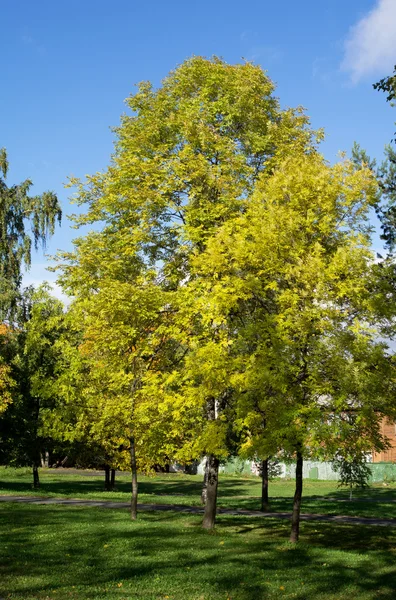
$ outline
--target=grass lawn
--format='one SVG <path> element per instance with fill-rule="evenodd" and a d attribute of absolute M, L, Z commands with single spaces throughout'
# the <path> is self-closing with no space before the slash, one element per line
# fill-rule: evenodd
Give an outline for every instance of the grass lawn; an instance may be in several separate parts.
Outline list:
<path fill-rule="evenodd" d="M 32 474 L 26 469 L 15 469 L 0 467 L 0 495 L 41 495 L 46 496 L 124 501 L 128 502 L 130 498 L 130 477 L 126 474 L 116 478 L 116 492 L 104 492 L 104 477 L 66 474 L 55 471 L 40 470 L 41 490 L 32 490 Z M 304 485 L 302 511 L 323 514 L 386 518 L 396 518 L 396 485 L 392 484 L 388 487 L 377 484 L 362 492 L 356 492 L 353 502 L 348 502 L 349 492 L 338 488 L 337 482 L 305 480 Z M 179 474 L 162 474 L 151 477 L 147 476 L 139 476 L 139 501 L 143 503 L 155 503 L 199 506 L 202 480 L 202 476 L 195 476 Z M 241 477 L 220 475 L 218 506 L 226 508 L 242 508 L 260 510 L 261 479 L 254 477 Z M 294 481 L 276 480 L 270 483 L 271 511 L 290 511 L 294 492 Z"/>
<path fill-rule="evenodd" d="M 396 593 L 396 528 L 302 523 L 301 542 L 294 547 L 287 542 L 289 523 L 266 519 L 261 522 L 243 517 L 220 516 L 215 533 L 201 530 L 199 516 L 176 513 L 141 513 L 137 522 L 130 522 L 127 511 L 57 506 L 21 505 L 6 503 L 0 506 L 0 597 L 16 599 L 143 600 L 257 600 L 277 599 L 322 600 L 379 599 L 394 600 Z"/>

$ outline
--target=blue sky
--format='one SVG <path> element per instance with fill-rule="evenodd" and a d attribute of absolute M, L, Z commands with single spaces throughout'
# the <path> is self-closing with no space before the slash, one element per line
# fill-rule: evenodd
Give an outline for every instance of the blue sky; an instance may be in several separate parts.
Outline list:
<path fill-rule="evenodd" d="M 396 0 L 279 0 L 251 0 L 245 3 L 229 0 L 190 2 L 178 0 L 137 2 L 132 0 L 89 0 L 47 1 L 16 0 L 2 3 L 0 51 L 2 58 L 0 106 L 0 146 L 7 147 L 10 163 L 9 184 L 29 177 L 33 180 L 35 194 L 51 188 L 59 195 L 66 215 L 73 211 L 68 200 L 70 192 L 62 187 L 69 175 L 80 176 L 105 168 L 112 150 L 112 126 L 116 126 L 125 107 L 122 101 L 134 91 L 134 84 L 142 80 L 151 80 L 156 86 L 170 70 L 191 55 L 217 55 L 232 63 L 247 59 L 261 65 L 277 85 L 277 94 L 283 106 L 304 105 L 314 127 L 324 127 L 327 135 L 322 151 L 330 161 L 335 160 L 339 150 L 349 151 L 355 139 L 374 156 L 380 157 L 394 130 L 396 111 L 386 104 L 384 95 L 374 91 L 371 84 L 391 71 L 396 61 Z M 71 249 L 71 239 L 77 235 L 65 221 L 48 246 L 48 252 Z M 53 275 L 45 272 L 46 260 L 40 252 L 33 257 L 32 268 L 25 281 L 53 280 Z"/>

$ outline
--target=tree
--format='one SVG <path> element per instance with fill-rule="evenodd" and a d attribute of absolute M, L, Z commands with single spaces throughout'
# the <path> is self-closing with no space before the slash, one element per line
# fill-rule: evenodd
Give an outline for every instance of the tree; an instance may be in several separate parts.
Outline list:
<path fill-rule="evenodd" d="M 396 205 L 396 153 L 391 145 L 385 146 L 385 157 L 382 163 L 378 166 L 376 160 L 372 160 L 368 155 L 359 145 L 355 143 L 352 152 L 352 157 L 356 164 L 365 164 L 371 169 L 377 178 L 380 194 L 375 208 L 379 219 L 381 223 L 382 233 L 381 237 L 384 241 L 387 249 L 392 255 L 396 242 Z M 373 85 L 374 89 L 386 93 L 386 100 L 392 107 L 396 98 L 396 65 L 393 74 L 382 79 Z M 384 267 L 387 267 L 387 273 L 382 277 L 383 281 L 392 277 L 390 271 L 393 267 L 389 264 L 385 264 Z"/>
<path fill-rule="evenodd" d="M 259 474 L 262 479 L 261 509 L 261 511 L 266 512 L 269 508 L 269 481 L 274 478 L 281 476 L 281 466 L 278 459 L 265 458 L 259 462 Z"/>
<path fill-rule="evenodd" d="M 381 224 L 382 233 L 381 238 L 390 254 L 393 254 L 396 240 L 396 153 L 392 146 L 388 145 L 385 148 L 385 158 L 379 166 L 376 160 L 369 157 L 366 151 L 361 148 L 356 142 L 352 149 L 352 159 L 358 168 L 365 166 L 369 168 L 377 179 L 378 187 L 378 193 L 377 200 L 374 206 L 377 215 Z M 390 264 L 384 263 L 381 268 L 388 267 L 388 276 Z"/>
<path fill-rule="evenodd" d="M 49 236 L 53 235 L 56 221 L 60 223 L 62 214 L 58 200 L 54 192 L 45 192 L 41 195 L 29 196 L 29 190 L 33 183 L 28 179 L 18 185 L 7 186 L 6 179 L 8 168 L 7 154 L 4 148 L 0 150 L 0 321 L 12 320 L 15 311 L 22 278 L 22 268 L 30 266 L 32 242 L 37 250 L 40 245 L 44 247 Z"/>
<path fill-rule="evenodd" d="M 13 348 L 8 356 L 8 363 L 14 382 L 13 401 L 0 419 L 1 445 L 0 452 L 2 461 L 19 466 L 31 465 L 33 469 L 33 486 L 39 488 L 39 479 L 38 468 L 41 462 L 41 457 L 50 442 L 46 437 L 43 430 L 43 416 L 45 409 L 53 405 L 54 399 L 51 379 L 58 366 L 58 355 L 56 349 L 56 342 L 62 332 L 64 325 L 63 304 L 50 295 L 47 288 L 43 286 L 36 291 L 29 290 L 25 295 L 25 300 L 29 305 L 27 322 L 19 321 L 18 326 L 11 330 Z M 27 308 L 22 311 L 26 314 Z"/>
<path fill-rule="evenodd" d="M 148 82 L 140 84 L 138 92 L 126 101 L 133 114 L 122 118 L 112 162 L 107 171 L 88 178 L 86 182 L 71 181 L 77 186 L 77 202 L 87 207 L 87 212 L 76 220 L 78 225 L 100 223 L 103 229 L 76 240 L 75 252 L 61 255 L 62 283 L 84 308 L 89 325 L 89 354 L 97 360 L 99 355 L 108 369 L 117 360 L 117 380 L 122 383 L 122 396 L 130 410 L 115 407 L 115 413 L 126 415 L 125 430 L 141 431 L 146 448 L 158 455 L 173 452 L 188 461 L 207 452 L 210 467 L 206 526 L 213 527 L 216 504 L 218 460 L 225 452 L 225 407 L 229 401 L 227 389 L 219 381 L 205 387 L 196 374 L 194 360 L 200 361 L 206 373 L 204 354 L 199 357 L 200 338 L 206 338 L 217 348 L 218 336 L 209 323 L 204 323 L 183 309 L 185 283 L 194 276 L 192 265 L 218 227 L 243 211 L 261 173 L 271 172 L 285 154 L 314 145 L 315 140 L 302 109 L 282 111 L 273 94 L 273 85 L 261 69 L 250 64 L 230 65 L 219 59 L 208 60 L 195 57 L 186 61 L 166 78 L 157 91 Z M 171 411 L 173 443 L 153 415 Z M 134 434 L 130 444 L 148 455 Z M 124 310 L 129 304 L 128 297 L 135 299 L 130 312 Z M 144 435 L 139 423 L 149 419 Z M 114 306 L 112 296 L 123 302 Z M 154 290 L 157 304 L 152 305 Z"/>
<path fill-rule="evenodd" d="M 339 486 L 345 486 L 349 487 L 350 491 L 349 499 L 352 500 L 353 487 L 356 487 L 362 489 L 368 487 L 371 476 L 371 471 L 368 465 L 367 466 L 366 456 L 361 454 L 352 454 L 345 456 L 339 455 L 334 459 L 332 464 L 335 471 L 339 473 Z"/>
<path fill-rule="evenodd" d="M 345 160 L 331 167 L 314 151 L 289 156 L 272 172 L 261 176 L 243 214 L 227 221 L 210 239 L 205 250 L 194 261 L 195 272 L 185 287 L 191 297 L 200 299 L 195 308 L 201 312 L 201 320 L 209 322 L 219 337 L 217 344 L 206 341 L 206 364 L 213 362 L 205 379 L 221 378 L 233 392 L 237 417 L 236 425 L 244 439 L 240 452 L 245 455 L 272 456 L 281 450 L 296 459 L 296 489 L 293 507 L 291 541 L 298 541 L 304 457 L 315 456 L 329 457 L 347 440 L 362 450 L 385 444 L 379 433 L 380 422 L 384 415 L 394 413 L 391 390 L 393 366 L 385 345 L 378 341 L 376 300 L 371 295 L 373 275 L 367 215 L 376 198 L 376 183 L 368 168 L 356 169 L 353 163 Z M 345 415 L 351 412 L 358 415 L 359 439 L 351 438 L 351 425 Z"/>
<path fill-rule="evenodd" d="M 381 79 L 378 83 L 373 84 L 373 88 L 379 91 L 385 92 L 387 95 L 386 101 L 392 103 L 396 98 L 396 67 L 395 65 L 393 74 Z"/>
<path fill-rule="evenodd" d="M 58 339 L 57 346 L 62 356 L 62 365 L 53 382 L 57 402 L 53 410 L 49 410 L 45 420 L 50 435 L 56 439 L 72 442 L 77 442 L 96 448 L 104 458 L 103 462 L 113 469 L 131 466 L 133 477 L 133 491 L 131 507 L 132 519 L 137 517 L 137 469 L 150 470 L 155 463 L 161 464 L 168 461 L 174 438 L 173 429 L 169 427 L 169 417 L 158 374 L 160 370 L 167 374 L 166 361 L 174 360 L 175 350 L 158 330 L 158 322 L 164 321 L 159 309 L 163 306 L 162 290 L 151 282 L 109 284 L 91 298 L 78 298 L 72 303 L 67 316 L 68 327 L 63 338 Z M 158 404 L 161 400 L 162 405 L 159 413 Z"/>
<path fill-rule="evenodd" d="M 40 244 L 44 248 L 49 236 L 54 233 L 55 223 L 61 221 L 61 209 L 56 195 L 52 192 L 45 192 L 41 195 L 29 196 L 29 192 L 32 182 L 28 179 L 18 185 L 7 186 L 6 179 L 8 168 L 7 154 L 4 148 L 0 150 L 0 323 L 7 324 L 7 343 L 0 348 L 0 368 L 2 387 L 1 416 L 0 429 L 2 434 L 0 440 L 0 453 L 19 464 L 28 462 L 33 465 L 34 475 L 34 485 L 38 486 L 38 461 L 36 444 L 37 432 L 34 424 L 36 420 L 33 416 L 30 389 L 23 351 L 23 345 L 26 339 L 25 325 L 29 315 L 31 289 L 21 292 L 22 276 L 22 268 L 30 266 L 32 242 L 37 250 Z"/>
<path fill-rule="evenodd" d="M 381 91 L 387 94 L 386 101 L 390 103 L 391 106 L 393 106 L 396 99 L 396 65 L 395 65 L 393 74 L 382 79 L 376 83 L 373 84 L 373 88 L 378 91 Z"/>

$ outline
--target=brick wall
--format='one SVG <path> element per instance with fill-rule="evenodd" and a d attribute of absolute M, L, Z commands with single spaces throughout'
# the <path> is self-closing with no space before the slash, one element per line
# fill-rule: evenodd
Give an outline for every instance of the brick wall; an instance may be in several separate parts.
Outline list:
<path fill-rule="evenodd" d="M 396 462 L 396 424 L 388 421 L 385 418 L 382 423 L 381 430 L 382 434 L 389 439 L 391 445 L 388 449 L 383 452 L 373 452 L 373 463 L 382 462 Z"/>

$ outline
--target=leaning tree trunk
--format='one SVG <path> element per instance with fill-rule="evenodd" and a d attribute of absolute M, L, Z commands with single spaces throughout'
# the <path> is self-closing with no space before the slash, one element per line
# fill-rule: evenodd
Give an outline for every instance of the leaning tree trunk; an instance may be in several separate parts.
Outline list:
<path fill-rule="evenodd" d="M 208 474 L 209 464 L 208 457 L 206 457 L 204 471 L 204 475 L 202 488 L 201 497 L 201 504 L 205 506 L 207 499 L 207 494 Z"/>
<path fill-rule="evenodd" d="M 269 507 L 269 494 L 268 490 L 269 482 L 268 468 L 269 464 L 269 458 L 263 460 L 261 464 L 262 486 L 261 509 L 262 512 L 268 511 Z"/>
<path fill-rule="evenodd" d="M 208 473 L 207 478 L 207 494 L 202 527 L 206 529 L 213 529 L 215 524 L 217 501 L 218 478 L 219 466 L 219 459 L 213 455 L 209 455 L 207 458 L 208 467 L 207 469 Z"/>
<path fill-rule="evenodd" d="M 131 470 L 132 472 L 132 485 L 131 508 L 131 519 L 136 521 L 137 517 L 137 506 L 138 494 L 137 471 L 136 460 L 135 445 L 135 441 L 133 436 L 131 436 L 130 441 Z"/>
<path fill-rule="evenodd" d="M 33 488 L 35 489 L 39 489 L 40 485 L 38 468 L 37 463 L 33 463 L 32 467 L 33 471 Z"/>
<path fill-rule="evenodd" d="M 296 468 L 296 483 L 294 499 L 293 505 L 292 520 L 290 542 L 295 543 L 298 541 L 299 537 L 300 513 L 301 507 L 302 492 L 303 484 L 303 457 L 301 451 L 297 451 Z"/>

